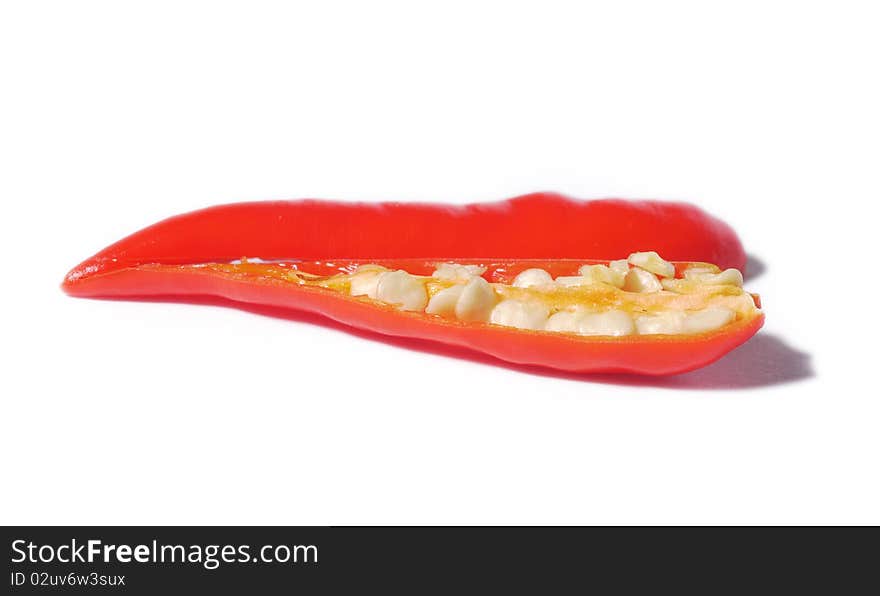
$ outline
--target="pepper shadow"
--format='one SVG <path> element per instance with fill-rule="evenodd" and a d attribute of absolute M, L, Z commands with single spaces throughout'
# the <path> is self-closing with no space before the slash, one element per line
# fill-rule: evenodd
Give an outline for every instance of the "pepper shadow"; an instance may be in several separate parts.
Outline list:
<path fill-rule="evenodd" d="M 751 389 L 785 384 L 805 380 L 815 376 L 810 355 L 789 345 L 777 335 L 760 331 L 755 337 L 714 363 L 698 370 L 673 376 L 652 378 L 629 375 L 599 375 L 596 380 L 613 384 L 636 386 L 647 386 L 683 390 Z"/>
<path fill-rule="evenodd" d="M 749 282 L 759 277 L 765 273 L 767 268 L 764 262 L 759 257 L 749 254 L 746 257 L 746 261 L 744 281 Z"/>
<path fill-rule="evenodd" d="M 713 364 L 692 372 L 663 377 L 629 374 L 572 373 L 535 366 L 510 363 L 468 348 L 447 345 L 420 339 L 389 336 L 348 326 L 318 314 L 279 307 L 249 304 L 218 297 L 151 297 L 101 298 L 111 300 L 189 304 L 233 308 L 254 314 L 296 322 L 317 325 L 364 339 L 415 351 L 509 369 L 520 373 L 592 383 L 600 383 L 640 387 L 650 387 L 677 390 L 730 390 L 759 388 L 801 381 L 814 376 L 810 355 L 790 346 L 778 336 L 768 333 L 760 333 L 749 341 Z"/>

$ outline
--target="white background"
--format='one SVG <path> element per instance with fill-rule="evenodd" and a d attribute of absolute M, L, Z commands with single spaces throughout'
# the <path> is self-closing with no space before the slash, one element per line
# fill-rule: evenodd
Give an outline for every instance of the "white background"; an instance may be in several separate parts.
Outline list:
<path fill-rule="evenodd" d="M 0 181 L 3 269 L 0 522 L 9 523 L 202 523 L 305 524 L 880 523 L 877 334 L 877 219 L 880 112 L 878 17 L 873 2 L 542 2 L 312 2 L 4 2 L 0 11 Z M 674 198 L 694 201 L 735 225 L 755 264 L 748 288 L 763 295 L 768 324 L 756 339 L 722 361 L 697 373 L 660 380 L 547 376 L 401 348 L 333 329 L 216 307 L 69 299 L 57 287 L 67 269 L 111 242 L 165 216 L 223 202 L 301 197 L 462 202 L 499 199 L 535 190 L 556 190 L 580 197 Z"/>

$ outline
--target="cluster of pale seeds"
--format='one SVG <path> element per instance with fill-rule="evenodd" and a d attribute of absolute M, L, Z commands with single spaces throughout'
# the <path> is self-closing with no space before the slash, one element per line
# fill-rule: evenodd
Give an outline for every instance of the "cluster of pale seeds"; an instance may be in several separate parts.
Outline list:
<path fill-rule="evenodd" d="M 509 284 L 490 283 L 482 277 L 486 267 L 439 262 L 431 277 L 413 275 L 403 270 L 390 270 L 377 265 L 362 265 L 345 277 L 350 296 L 363 296 L 410 311 L 469 322 L 481 322 L 524 329 L 596 336 L 612 336 L 704 333 L 725 326 L 755 306 L 749 295 L 742 291 L 743 277 L 737 269 L 720 270 L 710 266 L 695 266 L 685 270 L 682 278 L 675 278 L 675 267 L 654 252 L 637 252 L 624 259 L 579 267 L 578 275 L 553 277 L 545 269 L 525 269 Z M 675 300 L 689 294 L 691 301 Z M 649 306 L 641 307 L 640 300 Z"/>

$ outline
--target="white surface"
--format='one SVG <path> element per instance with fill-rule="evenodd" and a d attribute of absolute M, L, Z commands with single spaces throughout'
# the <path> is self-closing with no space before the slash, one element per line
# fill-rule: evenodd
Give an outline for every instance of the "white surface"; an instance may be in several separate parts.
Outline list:
<path fill-rule="evenodd" d="M 558 3 L 231 3 L 5 2 L 0 10 L 0 189 L 4 254 L 0 439 L 4 489 L 0 491 L 0 521 L 7 523 L 236 523 L 297 524 L 408 523 L 879 523 L 876 273 L 880 101 L 876 2 Z M 694 374 L 652 382 L 544 376 L 397 347 L 332 329 L 224 308 L 78 300 L 57 289 L 66 270 L 107 244 L 168 215 L 222 202 L 311 196 L 357 200 L 493 200 L 540 189 L 557 190 L 581 197 L 649 197 L 693 200 L 733 224 L 764 271 L 746 285 L 763 296 L 768 322 L 758 338 L 720 363 Z"/>

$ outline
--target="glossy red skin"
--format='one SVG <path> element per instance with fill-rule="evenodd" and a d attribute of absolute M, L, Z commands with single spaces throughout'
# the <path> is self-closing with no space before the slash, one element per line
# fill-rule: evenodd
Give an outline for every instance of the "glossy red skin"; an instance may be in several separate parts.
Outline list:
<path fill-rule="evenodd" d="M 731 227 L 694 206 L 678 202 L 607 200 L 581 201 L 553 193 L 536 193 L 504 201 L 457 206 L 419 203 L 351 203 L 315 200 L 256 202 L 216 206 L 169 218 L 126 237 L 80 264 L 68 274 L 68 283 L 84 275 L 147 263 L 179 264 L 231 260 L 246 256 L 270 260 L 289 259 L 309 260 L 422 258 L 427 259 L 618 259 L 640 250 L 654 250 L 670 261 L 701 261 L 744 270 L 746 260 L 742 245 Z"/>
<path fill-rule="evenodd" d="M 686 372 L 713 362 L 754 335 L 763 323 L 763 314 L 706 334 L 673 336 L 588 337 L 454 321 L 419 313 L 402 312 L 392 307 L 318 287 L 297 285 L 279 279 L 250 277 L 184 266 L 198 263 L 225 262 L 245 256 L 271 260 L 353 260 L 401 265 L 400 259 L 409 259 L 411 272 L 421 274 L 431 260 L 490 261 L 496 264 L 485 276 L 491 280 L 502 280 L 528 265 L 522 259 L 573 260 L 549 266 L 555 274 L 573 273 L 576 261 L 613 260 L 638 250 L 656 250 L 670 260 L 712 262 L 722 267 L 744 268 L 745 254 L 732 228 L 694 207 L 679 203 L 573 200 L 558 195 L 541 193 L 501 202 L 456 207 L 422 204 L 361 204 L 314 201 L 244 203 L 215 207 L 167 219 L 117 242 L 71 270 L 62 286 L 70 295 L 106 297 L 162 297 L 217 296 L 239 302 L 314 312 L 354 327 L 388 335 L 424 339 L 473 349 L 512 363 L 542 366 L 570 372 L 623 372 L 658 375 Z"/>

